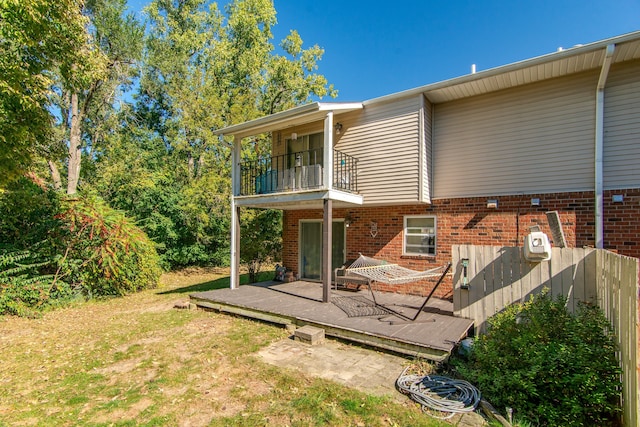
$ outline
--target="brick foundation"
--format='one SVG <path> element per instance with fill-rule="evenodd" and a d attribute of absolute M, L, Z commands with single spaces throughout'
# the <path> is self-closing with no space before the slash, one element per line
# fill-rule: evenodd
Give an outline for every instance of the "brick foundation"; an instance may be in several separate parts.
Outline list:
<path fill-rule="evenodd" d="M 549 211 L 558 211 L 567 242 L 569 247 L 595 246 L 594 192 L 566 193 L 434 200 L 431 205 L 411 205 L 334 209 L 333 218 L 344 218 L 348 214 L 353 222 L 347 229 L 346 259 L 356 259 L 359 253 L 396 263 L 415 270 L 424 270 L 445 264 L 451 260 L 451 245 L 459 244 L 521 246 L 531 226 L 537 225 L 552 238 L 545 213 Z M 604 247 L 621 254 L 640 258 L 640 189 L 609 191 L 604 192 Z M 434 215 L 437 221 L 437 256 L 403 256 L 403 221 L 405 215 Z M 285 212 L 283 226 L 283 263 L 297 275 L 299 219 L 322 219 L 322 210 L 294 210 Z M 387 286 L 378 285 L 380 289 L 419 295 L 427 295 L 432 285 L 420 282 L 406 285 Z M 435 295 L 442 297 L 452 297 L 452 283 L 448 278 Z M 486 202 L 488 198 L 498 199 L 498 209 L 487 209 Z M 621 194 L 625 197 L 623 203 L 612 203 L 612 194 Z M 372 222 L 377 223 L 377 234 L 374 238 L 370 232 Z M 530 205 L 531 198 L 540 198 L 540 207 Z"/>

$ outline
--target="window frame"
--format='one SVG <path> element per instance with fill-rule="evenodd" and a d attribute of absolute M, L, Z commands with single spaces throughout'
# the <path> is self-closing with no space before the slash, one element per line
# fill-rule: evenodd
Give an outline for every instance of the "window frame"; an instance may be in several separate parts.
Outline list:
<path fill-rule="evenodd" d="M 403 240 L 402 255 L 407 256 L 435 257 L 437 253 L 438 234 L 437 223 L 437 217 L 433 215 L 406 215 L 403 219 Z M 433 236 L 434 240 L 433 249 L 433 253 L 409 252 L 407 248 L 407 240 L 409 236 L 422 236 L 429 237 Z M 427 218 L 433 220 L 433 233 L 408 233 L 408 220 L 416 218 Z"/>

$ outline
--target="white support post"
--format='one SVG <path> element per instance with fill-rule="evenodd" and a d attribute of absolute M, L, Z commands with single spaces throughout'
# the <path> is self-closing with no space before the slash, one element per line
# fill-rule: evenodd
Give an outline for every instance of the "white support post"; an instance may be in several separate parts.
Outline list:
<path fill-rule="evenodd" d="M 324 199 L 323 227 L 322 260 L 323 296 L 323 302 L 328 303 L 331 301 L 332 263 L 332 199 Z M 323 156 L 324 162 L 323 187 L 329 190 L 333 187 L 333 168 L 334 164 L 333 153 L 333 133 L 334 129 L 333 116 L 333 112 L 329 111 L 326 116 L 324 123 L 324 145 Z"/>
<path fill-rule="evenodd" d="M 231 251 L 230 286 L 231 289 L 236 289 L 239 287 L 240 257 L 240 224 L 239 220 L 240 214 L 240 207 L 237 207 L 232 198 L 231 209 L 232 209 L 231 216 Z"/>
<path fill-rule="evenodd" d="M 234 137 L 232 156 L 232 186 L 231 209 L 231 242 L 230 289 L 237 289 L 239 286 L 240 258 L 240 207 L 236 206 L 235 201 L 235 197 L 240 194 L 240 167 L 239 167 L 241 144 L 240 140 Z"/>
<path fill-rule="evenodd" d="M 333 133 L 334 129 L 333 116 L 333 111 L 328 112 L 324 122 L 324 149 L 323 154 L 324 162 L 323 187 L 330 190 L 333 186 L 333 165 L 334 161 L 333 158 Z"/>
<path fill-rule="evenodd" d="M 324 199 L 323 225 L 322 254 L 322 269 L 323 291 L 323 302 L 327 303 L 331 302 L 332 263 L 332 199 Z"/>

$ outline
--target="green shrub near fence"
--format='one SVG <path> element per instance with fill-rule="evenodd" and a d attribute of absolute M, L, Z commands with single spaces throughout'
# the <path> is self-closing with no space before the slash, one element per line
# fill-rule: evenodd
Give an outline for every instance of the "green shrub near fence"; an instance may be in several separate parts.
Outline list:
<path fill-rule="evenodd" d="M 552 299 L 546 291 L 523 304 L 514 304 L 490 318 L 488 332 L 476 339 L 468 361 L 455 361 L 456 367 L 463 376 L 475 384 L 493 405 L 503 410 L 508 407 L 512 408 L 519 419 L 541 426 L 559 426 L 612 425 L 620 412 L 620 369 L 615 355 L 616 347 L 610 326 L 601 310 L 596 306 L 582 305 L 574 316 L 565 307 L 565 298 Z"/>

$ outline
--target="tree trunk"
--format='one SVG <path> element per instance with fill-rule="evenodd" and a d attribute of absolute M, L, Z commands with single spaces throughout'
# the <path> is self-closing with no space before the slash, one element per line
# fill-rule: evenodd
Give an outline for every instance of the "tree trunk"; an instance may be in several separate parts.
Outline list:
<path fill-rule="evenodd" d="M 200 178 L 202 176 L 204 167 L 204 153 L 201 153 L 199 156 L 197 167 L 196 176 L 196 178 Z"/>
<path fill-rule="evenodd" d="M 61 189 L 62 187 L 62 183 L 60 174 L 57 167 L 53 161 L 52 160 L 48 160 L 48 164 L 51 175 L 52 181 L 53 181 L 54 189 L 57 191 Z"/>
<path fill-rule="evenodd" d="M 191 151 L 189 151 L 188 154 L 188 178 L 191 179 L 194 177 L 194 171 L 195 167 L 193 155 Z"/>
<path fill-rule="evenodd" d="M 69 144 L 68 173 L 67 194 L 72 195 L 76 193 L 78 184 L 81 164 L 81 124 L 82 118 L 78 108 L 79 102 L 77 93 L 73 93 L 71 96 L 71 122 Z"/>

